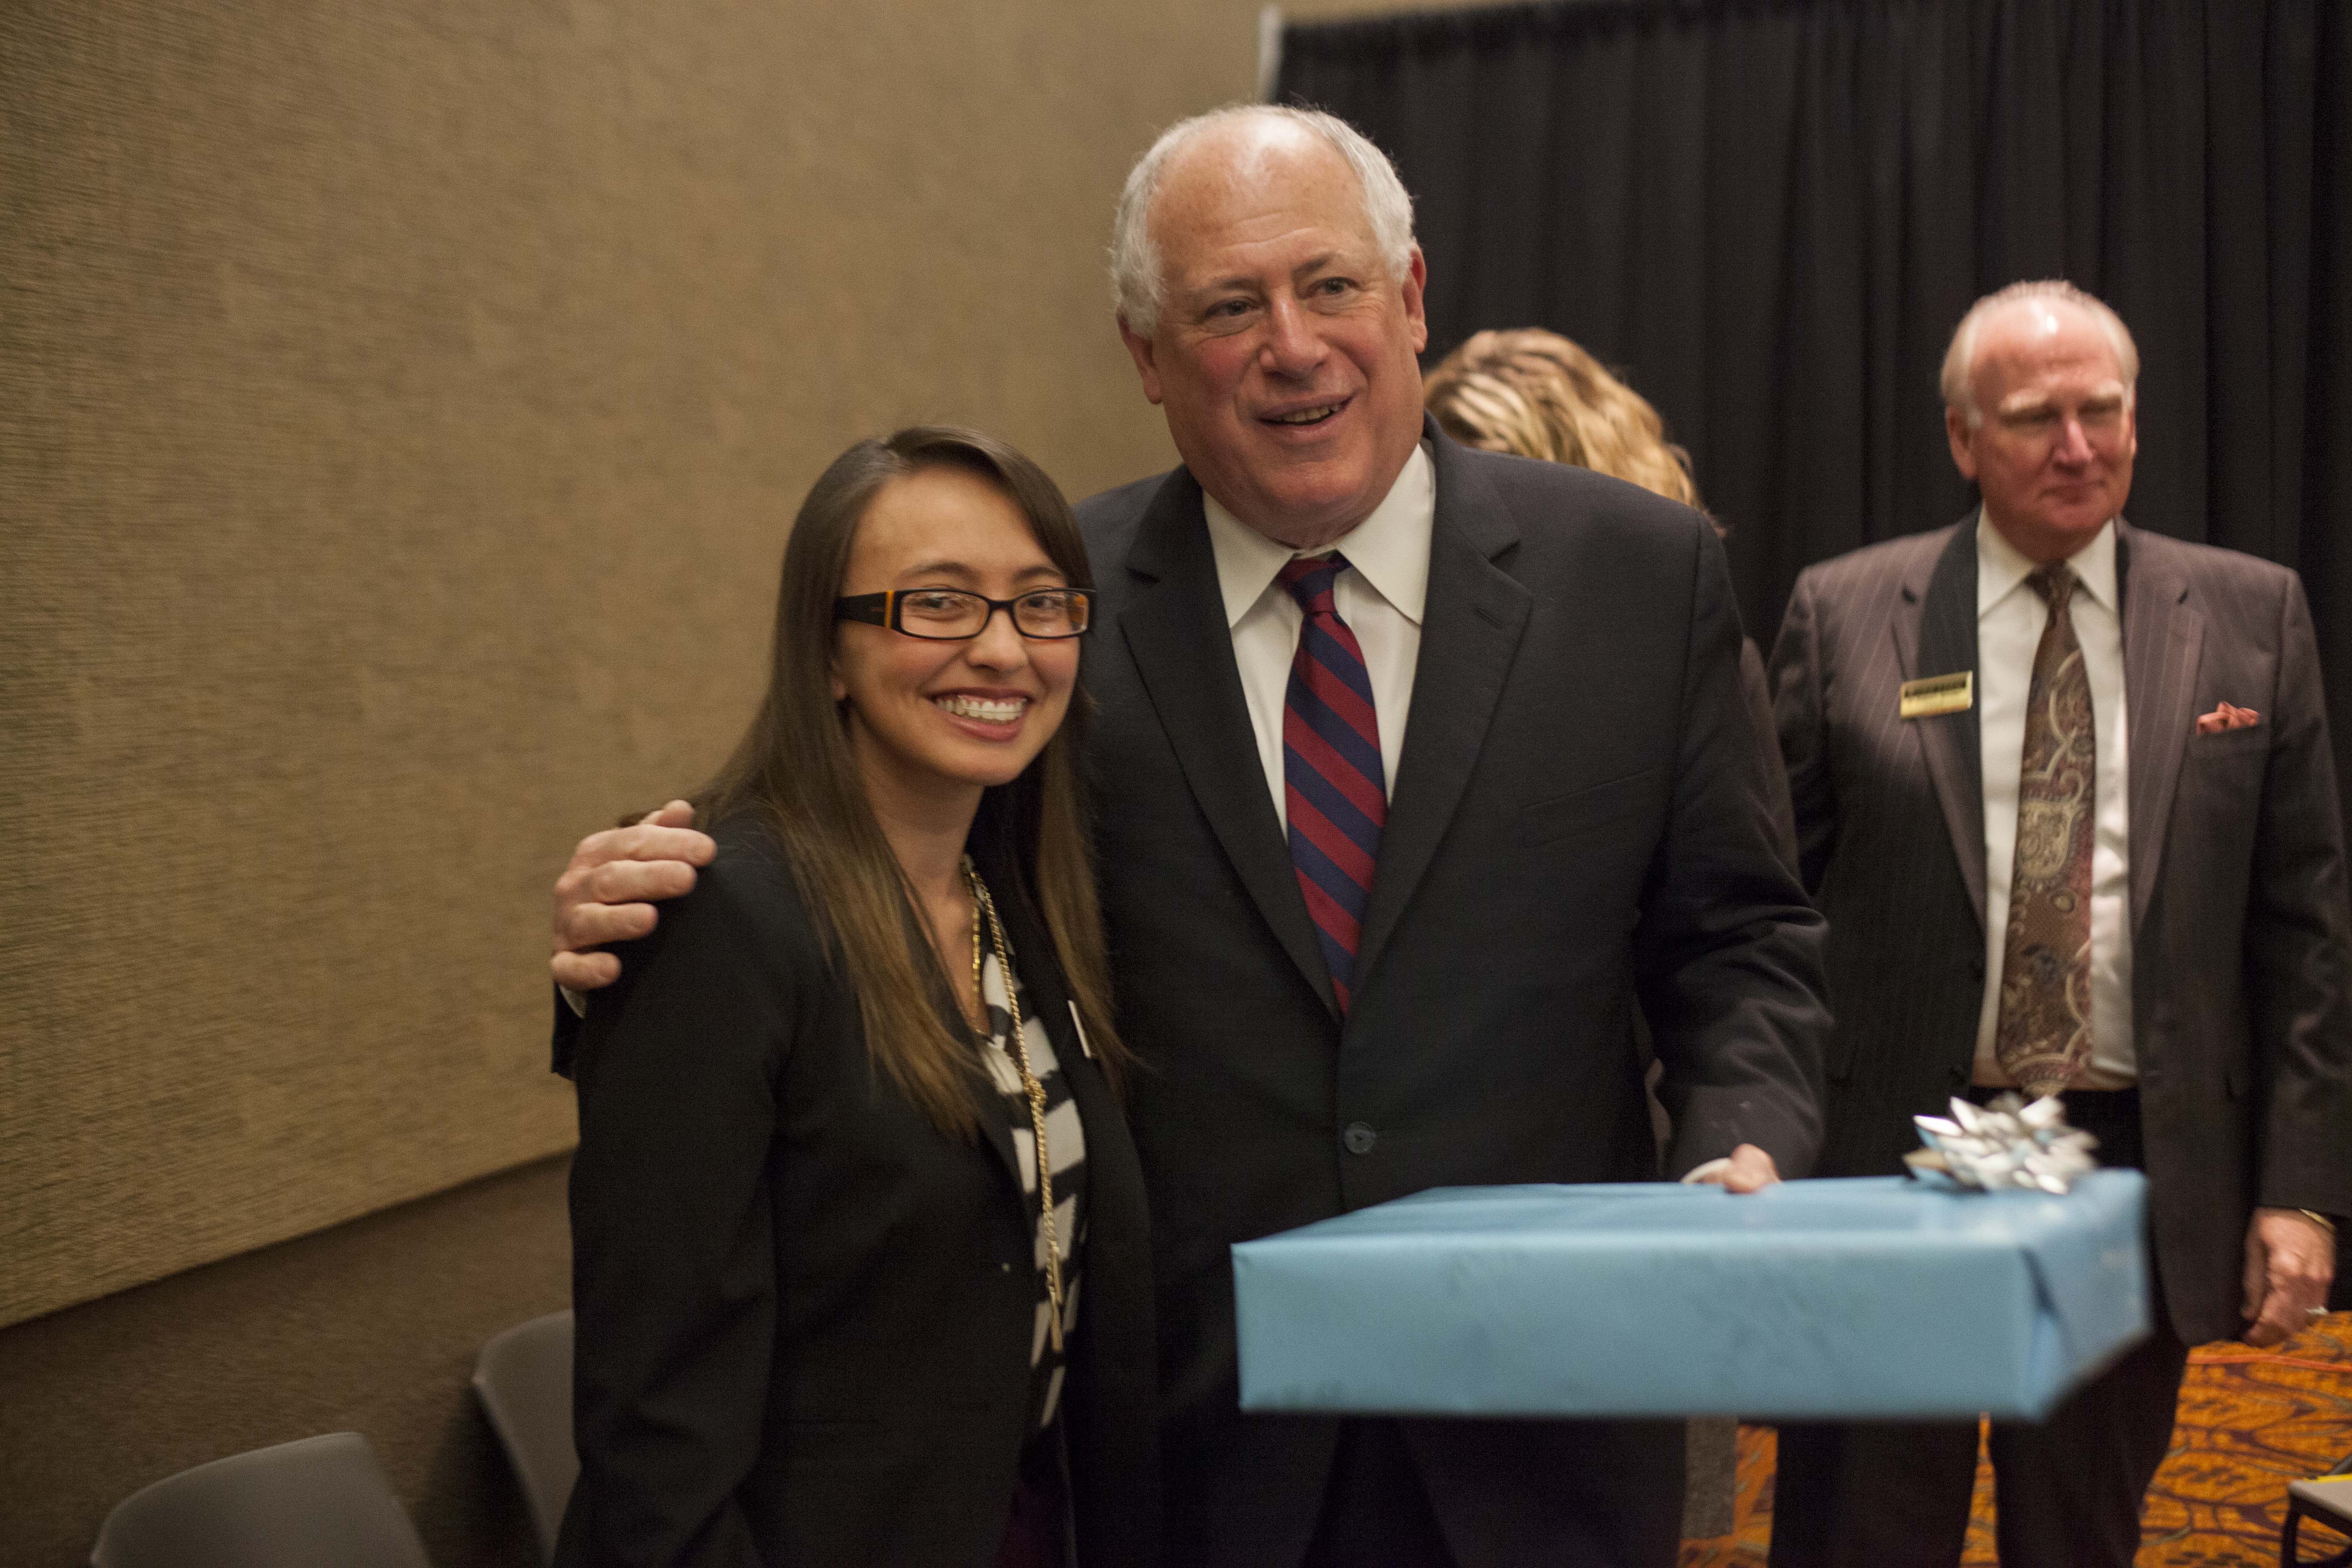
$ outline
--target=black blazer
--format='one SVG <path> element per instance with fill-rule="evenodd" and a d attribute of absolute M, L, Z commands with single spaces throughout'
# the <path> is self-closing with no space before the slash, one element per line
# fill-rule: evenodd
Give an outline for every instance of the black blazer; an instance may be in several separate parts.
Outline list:
<path fill-rule="evenodd" d="M 1005 1526 L 1027 1419 L 1034 1284 L 1031 1221 L 1009 1132 L 992 1113 L 988 1141 L 971 1146 L 940 1134 L 871 1067 L 852 992 L 830 964 L 782 852 L 754 821 L 720 826 L 717 858 L 647 939 L 621 947 L 623 980 L 593 998 L 575 1058 L 583 1138 L 571 1177 L 577 1336 L 575 1429 L 583 1466 L 558 1547 L 562 1563 L 990 1564 Z M 1084 1121 L 1088 1194 L 1080 1309 L 1062 1405 L 1084 1563 L 1145 1563 L 1156 1537 L 1150 1265 L 1140 1174 L 1118 1105 L 1076 1037 L 1058 967 L 1016 876 L 976 845 L 1028 986 Z"/>
<path fill-rule="evenodd" d="M 2126 688 L 2134 1029 L 2158 1272 L 2175 1325 L 2193 1343 L 2239 1332 L 2242 1235 L 2256 1204 L 2343 1214 L 2352 1200 L 2352 1012 L 2347 1012 L 2347 912 L 2342 833 L 2313 630 L 2298 579 L 2276 564 L 2117 524 Z M 1839 1016 L 1831 1057 L 1827 1174 L 1893 1173 L 1916 1140 L 1911 1116 L 1937 1110 L 1970 1079 L 1984 984 L 1986 879 L 1979 718 L 1975 710 L 1906 721 L 1897 716 L 1900 682 L 1977 667 L 1977 549 L 1973 516 L 1957 526 L 1880 543 L 1808 569 L 1797 582 L 1773 656 L 1781 739 L 1789 765 L 1805 875 L 1831 921 L 1831 994 Z M 2200 736 L 2195 720 L 2225 700 L 2258 711 L 2254 728 Z"/>
<path fill-rule="evenodd" d="M 1102 601 L 1084 669 L 1098 711 L 1091 742 L 1100 867 L 1123 1027 L 1147 1060 L 1129 1113 L 1153 1202 L 1171 1560 L 1255 1565 L 1296 1562 L 1314 1527 L 1339 1430 L 1333 1420 L 1244 1415 L 1238 1410 L 1230 1245 L 1436 1185 L 1647 1178 L 1656 1172 L 1629 1005 L 1634 991 L 1654 1029 L 1679 1172 L 1750 1140 L 1801 1176 L 1817 1150 L 1822 924 L 1779 855 L 1759 740 L 1740 694 L 1740 629 L 1720 544 L 1699 514 L 1590 470 L 1466 450 L 1428 426 L 1435 449 L 1436 506 L 1426 607 L 1410 715 L 1346 1020 L 1339 1016 L 1261 769 L 1233 656 L 1197 483 L 1182 469 L 1094 498 L 1079 507 Z M 1560 1423 L 1412 1422 L 1407 1437 L 1464 1568 L 1563 1560 L 1633 1480 L 1575 1453 Z M 1643 1449 L 1662 1467 L 1666 1561 L 1680 1508 L 1678 1427 Z"/>

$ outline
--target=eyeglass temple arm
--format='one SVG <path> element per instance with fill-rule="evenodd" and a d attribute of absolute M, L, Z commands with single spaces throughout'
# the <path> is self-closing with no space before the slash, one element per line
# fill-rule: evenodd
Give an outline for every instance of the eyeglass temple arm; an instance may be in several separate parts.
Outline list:
<path fill-rule="evenodd" d="M 835 601 L 835 618 L 887 626 L 890 624 L 890 608 L 896 591 L 886 591 L 880 593 L 845 596 Z"/>

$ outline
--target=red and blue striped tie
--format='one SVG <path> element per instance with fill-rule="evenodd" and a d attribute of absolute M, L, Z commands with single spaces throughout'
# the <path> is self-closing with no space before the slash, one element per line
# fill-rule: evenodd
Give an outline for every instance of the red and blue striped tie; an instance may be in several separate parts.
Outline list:
<path fill-rule="evenodd" d="M 1287 830 L 1292 860 L 1343 1013 L 1349 1007 L 1353 968 L 1388 805 L 1372 689 L 1357 637 L 1337 612 L 1333 583 L 1349 563 L 1337 554 L 1292 560 L 1279 576 L 1304 611 L 1304 622 L 1287 687 L 1283 729 Z"/>

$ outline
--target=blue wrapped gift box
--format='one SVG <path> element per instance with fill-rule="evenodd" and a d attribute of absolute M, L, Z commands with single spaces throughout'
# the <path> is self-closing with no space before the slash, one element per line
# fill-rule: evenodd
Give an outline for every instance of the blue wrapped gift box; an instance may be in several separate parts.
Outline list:
<path fill-rule="evenodd" d="M 1233 1247 L 1243 1408 L 1262 1411 L 1507 1416 L 1738 1415 L 1759 1418 L 2042 1417 L 2079 1381 L 2102 1368 L 2148 1331 L 2141 1175 L 2134 1171 L 2099 1170 L 2064 1196 L 1936 1189 L 1902 1177 L 1790 1182 L 1752 1195 L 1657 1184 L 1438 1189 Z"/>

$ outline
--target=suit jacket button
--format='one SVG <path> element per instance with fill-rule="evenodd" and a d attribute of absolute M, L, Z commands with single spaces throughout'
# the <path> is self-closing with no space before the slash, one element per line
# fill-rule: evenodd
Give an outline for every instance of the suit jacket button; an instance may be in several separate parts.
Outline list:
<path fill-rule="evenodd" d="M 1359 1155 L 1368 1154 L 1376 1144 L 1378 1136 L 1374 1129 L 1362 1121 L 1349 1123 L 1343 1134 L 1343 1144 L 1349 1152 Z"/>
<path fill-rule="evenodd" d="M 1955 1065 L 1948 1068 L 1948 1077 L 1950 1083 L 1956 1087 L 1964 1084 L 1969 1077 L 1969 1068 Z"/>
<path fill-rule="evenodd" d="M 1971 977 L 1980 981 L 1986 977 L 1987 969 L 1985 957 L 1979 953 L 1972 956 L 1969 967 Z"/>

